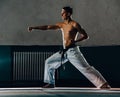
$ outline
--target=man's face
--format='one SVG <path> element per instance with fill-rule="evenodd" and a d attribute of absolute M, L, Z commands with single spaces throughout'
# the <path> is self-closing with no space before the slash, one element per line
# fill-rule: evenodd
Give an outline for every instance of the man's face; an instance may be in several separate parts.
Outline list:
<path fill-rule="evenodd" d="M 66 20 L 69 16 L 70 18 L 70 14 L 65 11 L 66 10 L 62 9 L 61 14 L 63 20 Z"/>

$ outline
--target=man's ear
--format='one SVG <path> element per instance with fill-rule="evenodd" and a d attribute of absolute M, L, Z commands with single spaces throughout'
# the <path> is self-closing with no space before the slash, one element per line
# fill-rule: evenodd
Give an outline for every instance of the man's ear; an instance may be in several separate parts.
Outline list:
<path fill-rule="evenodd" d="M 70 12 L 69 14 L 68 12 L 68 16 L 71 16 Z"/>

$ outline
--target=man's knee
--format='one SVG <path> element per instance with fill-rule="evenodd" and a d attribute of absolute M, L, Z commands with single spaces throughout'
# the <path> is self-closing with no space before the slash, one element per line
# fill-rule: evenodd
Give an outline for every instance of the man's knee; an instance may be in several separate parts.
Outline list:
<path fill-rule="evenodd" d="M 85 68 L 81 70 L 83 71 L 87 71 L 91 72 L 95 70 L 96 69 L 92 66 L 87 66 L 89 67 L 85 67 Z"/>
<path fill-rule="evenodd" d="M 45 60 L 45 64 L 49 64 L 50 62 L 49 58 L 48 58 Z"/>

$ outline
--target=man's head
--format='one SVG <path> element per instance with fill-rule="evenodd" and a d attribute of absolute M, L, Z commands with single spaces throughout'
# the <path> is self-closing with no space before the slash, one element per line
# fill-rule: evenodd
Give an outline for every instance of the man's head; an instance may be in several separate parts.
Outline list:
<path fill-rule="evenodd" d="M 73 9 L 71 7 L 67 6 L 65 7 L 63 7 L 62 10 L 61 15 L 64 20 L 68 18 L 72 15 L 73 11 Z"/>
<path fill-rule="evenodd" d="M 67 6 L 62 8 L 66 11 L 66 12 L 71 14 L 72 16 L 73 10 L 71 7 Z"/>

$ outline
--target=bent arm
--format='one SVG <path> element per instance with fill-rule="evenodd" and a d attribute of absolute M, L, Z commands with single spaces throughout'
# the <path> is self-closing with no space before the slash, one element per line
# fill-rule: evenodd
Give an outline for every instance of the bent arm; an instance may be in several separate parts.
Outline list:
<path fill-rule="evenodd" d="M 74 41 L 77 42 L 84 40 L 88 38 L 88 36 L 85 30 L 82 28 L 81 27 L 78 23 L 76 26 L 76 27 L 79 33 L 80 33 L 80 38 L 79 36 L 77 40 Z"/>

